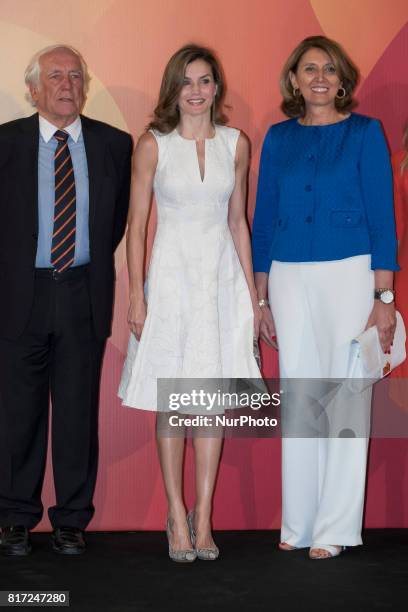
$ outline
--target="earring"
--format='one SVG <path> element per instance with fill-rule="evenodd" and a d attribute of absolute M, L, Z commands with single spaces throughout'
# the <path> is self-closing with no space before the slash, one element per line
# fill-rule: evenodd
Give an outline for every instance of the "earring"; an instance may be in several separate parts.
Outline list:
<path fill-rule="evenodd" d="M 342 87 L 344 86 L 340 87 L 336 95 L 336 98 L 341 99 L 345 98 L 347 94 L 347 93 L 344 87 Z M 342 95 L 339 95 L 339 92 L 343 91 Z"/>

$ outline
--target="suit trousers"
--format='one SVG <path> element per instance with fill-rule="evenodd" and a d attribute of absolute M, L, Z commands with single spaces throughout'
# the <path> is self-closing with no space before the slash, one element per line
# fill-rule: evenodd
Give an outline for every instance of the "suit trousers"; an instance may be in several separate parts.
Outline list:
<path fill-rule="evenodd" d="M 269 294 L 279 347 L 280 376 L 284 388 L 284 380 L 292 380 L 292 389 L 298 392 L 288 395 L 287 406 L 282 404 L 283 437 L 282 442 L 282 516 L 281 541 L 298 548 L 322 545 L 357 545 L 362 543 L 361 536 L 365 486 L 371 399 L 371 388 L 350 400 L 342 384 L 335 384 L 331 379 L 344 379 L 347 375 L 350 341 L 364 330 L 373 305 L 374 274 L 370 267 L 370 255 L 363 255 L 335 261 L 300 263 L 272 261 L 269 279 Z M 310 418 L 305 417 L 308 411 L 323 425 L 314 434 Z M 319 394 L 299 391 L 302 386 L 320 389 Z M 299 414 L 306 420 L 299 427 Z"/>
<path fill-rule="evenodd" d="M 58 276 L 50 270 L 40 269 L 35 271 L 33 305 L 28 324 L 23 333 L 16 341 L 0 338 L 0 526 L 21 525 L 31 529 L 41 520 L 43 512 L 41 496 L 46 460 L 48 436 L 50 397 L 52 408 L 52 456 L 56 503 L 48 512 L 52 527 L 69 526 L 84 529 L 92 518 L 94 510 L 92 500 L 96 481 L 98 454 L 98 403 L 100 372 L 105 340 L 96 337 L 93 328 L 89 290 L 89 266 L 82 266 L 69 269 Z"/>

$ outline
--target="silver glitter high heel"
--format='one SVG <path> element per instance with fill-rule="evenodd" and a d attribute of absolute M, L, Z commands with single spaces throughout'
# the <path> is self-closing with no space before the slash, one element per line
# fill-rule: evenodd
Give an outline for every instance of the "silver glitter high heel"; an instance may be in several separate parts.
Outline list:
<path fill-rule="evenodd" d="M 191 510 L 187 516 L 187 521 L 189 529 L 191 541 L 195 549 L 198 558 L 202 560 L 207 560 L 211 561 L 216 560 L 219 556 L 219 550 L 217 546 L 214 548 L 195 548 L 196 538 L 196 533 L 194 527 L 194 510 Z"/>
<path fill-rule="evenodd" d="M 168 541 L 169 549 L 169 555 L 170 559 L 176 562 L 187 563 L 193 562 L 197 557 L 197 552 L 193 549 L 175 550 L 171 547 L 170 542 L 170 536 L 172 532 L 170 522 L 173 520 L 168 517 L 166 525 L 166 533 Z"/>

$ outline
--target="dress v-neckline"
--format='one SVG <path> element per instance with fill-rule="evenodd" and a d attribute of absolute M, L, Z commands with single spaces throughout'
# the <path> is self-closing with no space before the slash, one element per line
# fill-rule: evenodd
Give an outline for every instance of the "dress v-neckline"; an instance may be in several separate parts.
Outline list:
<path fill-rule="evenodd" d="M 214 141 L 217 137 L 217 128 L 214 124 L 214 136 L 210 138 L 203 138 L 204 146 L 204 159 L 203 176 L 201 173 L 201 169 L 199 160 L 198 149 L 198 140 L 183 137 L 175 127 L 175 131 L 179 138 L 184 141 L 193 143 L 195 150 L 195 164 L 197 168 L 198 174 L 199 179 L 201 184 L 204 184 L 207 174 L 208 167 L 207 166 L 207 141 Z"/>
<path fill-rule="evenodd" d="M 207 168 L 207 161 L 206 156 L 207 150 L 206 143 L 206 139 L 204 139 L 203 142 L 204 149 L 203 154 L 203 174 L 201 171 L 200 161 L 199 154 L 199 141 L 195 141 L 196 159 L 201 183 L 205 183 L 204 182 L 206 176 Z"/>

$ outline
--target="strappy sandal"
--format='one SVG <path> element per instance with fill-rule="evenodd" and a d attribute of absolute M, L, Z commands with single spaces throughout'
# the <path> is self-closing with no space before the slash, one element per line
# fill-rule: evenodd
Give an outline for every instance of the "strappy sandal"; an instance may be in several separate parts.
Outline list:
<path fill-rule="evenodd" d="M 309 558 L 313 560 L 330 559 L 339 556 L 346 548 L 345 546 L 327 545 L 320 544 L 318 545 L 312 545 L 309 552 Z M 312 555 L 312 551 L 318 551 L 316 550 L 325 551 L 329 554 L 323 554 L 321 553 L 316 555 Z"/>

